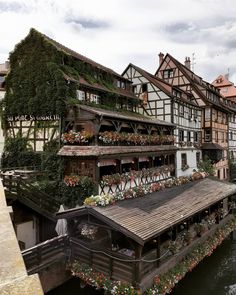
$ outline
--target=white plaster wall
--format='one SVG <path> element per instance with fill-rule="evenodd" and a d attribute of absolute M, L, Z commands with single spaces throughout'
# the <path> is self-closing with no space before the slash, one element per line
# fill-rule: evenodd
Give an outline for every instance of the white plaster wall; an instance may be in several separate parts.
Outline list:
<path fill-rule="evenodd" d="M 200 152 L 200 160 L 202 157 L 202 155 L 200 150 L 194 149 L 183 149 L 179 151 L 177 151 L 176 156 L 176 176 L 178 177 L 183 176 L 187 176 L 192 174 L 194 169 L 197 170 L 198 170 L 196 160 L 196 153 L 199 152 Z M 187 163 L 189 166 L 188 170 L 182 171 L 181 166 L 182 165 L 181 160 L 181 155 L 182 153 L 186 153 L 187 157 Z"/>

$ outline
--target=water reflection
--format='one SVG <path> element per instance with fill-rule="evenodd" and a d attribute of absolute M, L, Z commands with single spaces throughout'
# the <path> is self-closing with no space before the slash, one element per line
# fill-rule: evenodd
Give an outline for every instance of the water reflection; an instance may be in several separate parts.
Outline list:
<path fill-rule="evenodd" d="M 64 294 L 71 295 L 100 295 L 105 294 L 101 291 L 98 291 L 93 288 L 89 287 L 84 288 L 80 288 L 80 281 L 78 278 L 74 278 L 72 279 L 61 286 L 47 293 L 46 295 L 66 295 Z"/>
<path fill-rule="evenodd" d="M 232 241 L 229 239 L 223 242 L 221 246 L 217 248 L 213 254 L 209 257 L 203 260 L 199 265 L 178 284 L 172 293 L 172 295 L 214 295 L 236 295 L 236 241 Z"/>

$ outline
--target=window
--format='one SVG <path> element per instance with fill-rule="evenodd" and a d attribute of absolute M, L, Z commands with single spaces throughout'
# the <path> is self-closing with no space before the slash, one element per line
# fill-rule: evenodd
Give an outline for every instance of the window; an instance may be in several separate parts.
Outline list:
<path fill-rule="evenodd" d="M 218 142 L 218 131 L 215 131 L 215 141 Z"/>
<path fill-rule="evenodd" d="M 224 112 L 222 115 L 222 120 L 225 125 L 226 123 L 226 114 Z"/>
<path fill-rule="evenodd" d="M 196 155 L 196 161 L 197 167 L 200 163 L 200 152 L 197 152 Z"/>
<path fill-rule="evenodd" d="M 121 81 L 121 88 L 124 89 L 126 88 L 125 82 L 123 81 Z"/>
<path fill-rule="evenodd" d="M 231 130 L 229 133 L 229 140 L 233 140 L 233 132 Z"/>
<path fill-rule="evenodd" d="M 194 132 L 194 142 L 198 142 L 198 132 Z"/>
<path fill-rule="evenodd" d="M 184 106 L 183 105 L 179 105 L 179 116 L 183 117 L 184 115 Z"/>
<path fill-rule="evenodd" d="M 196 120 L 198 116 L 198 112 L 195 108 L 194 110 L 194 119 Z"/>
<path fill-rule="evenodd" d="M 91 94 L 90 98 L 90 102 L 92 102 L 96 104 L 100 103 L 99 102 L 99 98 L 101 98 L 99 96 L 95 94 Z"/>
<path fill-rule="evenodd" d="M 173 76 L 173 70 L 171 69 L 167 70 L 164 70 L 163 73 L 163 78 L 166 79 L 174 77 Z"/>
<path fill-rule="evenodd" d="M 117 87 L 120 88 L 121 86 L 121 82 L 122 81 L 118 80 L 116 82 Z"/>
<path fill-rule="evenodd" d="M 179 142 L 185 141 L 184 140 L 184 130 L 179 130 Z"/>
<path fill-rule="evenodd" d="M 205 142 L 207 142 L 211 141 L 211 130 L 210 129 L 206 129 L 205 132 Z"/>
<path fill-rule="evenodd" d="M 224 132 L 222 132 L 222 142 L 224 142 Z"/>
<path fill-rule="evenodd" d="M 185 168 L 187 165 L 187 154 L 186 153 L 182 153 L 181 156 L 181 169 Z"/>
<path fill-rule="evenodd" d="M 173 91 L 173 95 L 178 98 L 181 98 L 181 92 L 175 89 Z"/>
<path fill-rule="evenodd" d="M 142 92 L 147 92 L 147 83 L 143 84 L 142 85 Z"/>
<path fill-rule="evenodd" d="M 136 94 L 137 92 L 137 85 L 132 85 L 132 92 Z"/>
<path fill-rule="evenodd" d="M 205 111 L 205 121 L 210 121 L 211 112 L 210 108 L 206 108 Z"/>
<path fill-rule="evenodd" d="M 188 115 L 189 120 L 193 119 L 192 118 L 192 109 L 190 107 Z"/>
<path fill-rule="evenodd" d="M 81 101 L 84 101 L 85 99 L 85 92 L 80 90 L 77 90 L 76 92 L 77 96 L 77 99 Z"/>
<path fill-rule="evenodd" d="M 191 142 L 191 132 L 189 130 L 187 133 L 187 141 L 190 142 Z"/>

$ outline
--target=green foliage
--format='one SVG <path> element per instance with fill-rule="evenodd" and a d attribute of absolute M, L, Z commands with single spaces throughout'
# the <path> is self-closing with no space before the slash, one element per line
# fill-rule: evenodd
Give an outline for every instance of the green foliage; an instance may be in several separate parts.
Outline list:
<path fill-rule="evenodd" d="M 70 208 L 72 208 L 76 206 L 77 205 L 83 205 L 84 200 L 89 196 L 95 193 L 95 185 L 93 181 L 90 177 L 84 176 L 80 178 L 80 184 L 75 186 L 67 186 L 63 181 L 60 185 L 60 187 L 61 203 L 64 204 Z"/>
<path fill-rule="evenodd" d="M 41 156 L 41 169 L 44 173 L 44 178 L 50 181 L 52 180 L 57 181 L 59 181 L 61 176 L 64 165 L 63 160 L 56 154 L 59 150 L 59 143 L 57 140 L 53 140 L 51 141 L 50 141 L 44 145 L 44 151 Z"/>
<path fill-rule="evenodd" d="M 210 158 L 207 156 L 205 156 L 203 160 L 199 164 L 199 171 L 202 171 L 208 173 L 209 175 L 214 176 L 215 174 L 215 169 Z"/>
<path fill-rule="evenodd" d="M 39 166 L 41 161 L 40 154 L 38 153 L 33 152 L 31 148 L 28 144 L 26 138 L 23 138 L 19 136 L 15 137 L 17 138 L 7 138 L 5 143 L 4 150 L 2 158 L 2 167 L 4 168 L 30 166 L 38 167 Z"/>
<path fill-rule="evenodd" d="M 32 28 L 30 33 L 22 42 L 17 45 L 15 49 L 10 55 L 10 60 L 11 70 L 6 79 L 5 113 L 5 114 L 10 115 L 28 114 L 29 115 L 48 115 L 63 114 L 65 110 L 65 98 L 73 93 L 75 97 L 75 89 L 66 83 L 62 72 L 60 68 L 65 53 L 55 47 L 41 34 Z"/>

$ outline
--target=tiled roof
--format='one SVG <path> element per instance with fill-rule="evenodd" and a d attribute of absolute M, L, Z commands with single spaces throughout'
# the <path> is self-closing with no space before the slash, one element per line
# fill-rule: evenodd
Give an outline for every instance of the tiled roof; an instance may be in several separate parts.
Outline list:
<path fill-rule="evenodd" d="M 225 98 L 228 98 L 235 102 L 236 100 L 236 88 L 233 83 L 229 81 L 227 75 L 220 75 L 212 82 L 212 86 L 213 85 L 220 90 L 220 94 Z"/>
<path fill-rule="evenodd" d="M 212 86 L 213 85 L 218 88 L 218 87 L 222 87 L 229 86 L 233 85 L 233 83 L 229 81 L 227 75 L 220 75 L 212 82 Z"/>
<path fill-rule="evenodd" d="M 70 146 L 66 145 L 62 147 L 58 153 L 58 155 L 63 156 L 90 157 L 88 156 L 103 158 L 101 157 L 112 156 L 124 156 L 125 154 L 129 155 L 134 154 L 132 155 L 143 153 L 146 157 L 147 153 L 154 153 L 168 151 L 174 151 L 178 149 L 175 146 L 171 145 L 146 146 Z"/>

